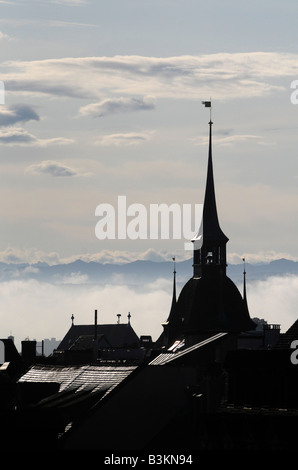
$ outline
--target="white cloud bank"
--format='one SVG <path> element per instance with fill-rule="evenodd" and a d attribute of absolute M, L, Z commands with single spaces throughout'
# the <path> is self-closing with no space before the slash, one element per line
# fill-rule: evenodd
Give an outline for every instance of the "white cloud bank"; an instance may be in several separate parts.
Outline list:
<path fill-rule="evenodd" d="M 98 320 L 102 323 L 116 323 L 118 313 L 122 315 L 121 322 L 126 323 L 128 311 L 132 314 L 131 323 L 138 335 L 150 334 L 155 341 L 162 331 L 161 323 L 167 318 L 171 303 L 172 281 L 164 279 L 158 279 L 153 283 L 144 285 L 141 291 L 124 285 L 119 286 L 103 285 L 82 285 L 83 280 L 77 273 L 60 285 L 54 285 L 34 280 L 17 280 L 0 283 L 0 337 L 6 338 L 11 333 L 15 338 L 16 346 L 20 348 L 20 342 L 27 337 L 40 341 L 45 338 L 54 337 L 59 340 L 63 338 L 71 324 L 71 315 L 74 315 L 76 324 L 93 324 L 94 310 L 98 309 Z M 247 285 L 248 300 L 251 317 L 264 318 L 267 322 L 280 324 L 283 332 L 287 330 L 298 317 L 298 276 L 289 276 L 285 277 L 274 277 Z"/>
<path fill-rule="evenodd" d="M 168 289 L 164 290 L 165 280 L 161 284 L 163 288 L 159 288 L 157 281 L 154 286 L 148 287 L 141 292 L 136 292 L 127 286 L 81 286 L 78 278 L 73 276 L 71 285 L 63 284 L 59 286 L 32 280 L 26 281 L 13 281 L 0 283 L 0 337 L 6 338 L 11 333 L 15 338 L 16 347 L 20 348 L 20 342 L 27 337 L 40 341 L 45 338 L 57 337 L 55 339 L 62 339 L 71 325 L 70 315 L 74 315 L 76 324 L 89 324 L 93 322 L 94 314 L 94 309 L 98 309 L 99 323 L 116 323 L 118 312 L 122 315 L 121 322 L 127 322 L 128 311 L 132 314 L 131 323 L 137 334 L 151 334 L 155 340 L 162 330 L 161 323 L 166 319 L 170 306 L 171 286 L 168 282 Z"/>
<path fill-rule="evenodd" d="M 188 55 L 162 58 L 139 56 L 87 57 L 52 59 L 29 61 L 13 61 L 2 63 L 2 78 L 6 85 L 7 92 L 19 93 L 27 95 L 47 95 L 61 97 L 92 99 L 91 107 L 83 108 L 85 113 L 98 111 L 107 112 L 125 104 L 128 96 L 135 101 L 132 111 L 139 104 L 146 103 L 142 97 L 200 99 L 211 94 L 213 99 L 220 100 L 255 97 L 285 90 L 281 81 L 282 77 L 298 77 L 298 55 L 280 52 L 253 52 L 251 53 L 222 53 L 194 56 Z M 116 97 L 111 94 L 117 95 L 117 102 L 113 101 Z M 148 109 L 152 109 L 152 102 Z"/>

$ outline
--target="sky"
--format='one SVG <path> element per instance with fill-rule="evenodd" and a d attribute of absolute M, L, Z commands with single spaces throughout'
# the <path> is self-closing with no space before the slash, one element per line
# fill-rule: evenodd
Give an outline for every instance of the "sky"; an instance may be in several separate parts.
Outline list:
<path fill-rule="evenodd" d="M 294 83 L 298 78 L 297 25 L 298 5 L 295 0 L 252 1 L 148 0 L 31 0 L 0 1 L 0 79 L 5 87 L 4 102 L 0 107 L 0 261 L 33 263 L 44 261 L 53 264 L 80 259 L 119 263 L 138 259 L 169 260 L 174 256 L 180 261 L 192 255 L 184 249 L 184 240 L 120 239 L 98 239 L 94 231 L 99 218 L 95 214 L 98 205 L 109 204 L 117 211 L 118 196 L 125 196 L 128 206 L 138 203 L 149 210 L 151 204 L 203 204 L 207 164 L 209 111 L 201 102 L 212 99 L 213 159 L 218 211 L 221 227 L 230 240 L 227 247 L 228 263 L 240 262 L 244 255 L 249 262 L 262 262 L 283 257 L 298 261 L 298 190 L 297 133 L 298 109 Z"/>

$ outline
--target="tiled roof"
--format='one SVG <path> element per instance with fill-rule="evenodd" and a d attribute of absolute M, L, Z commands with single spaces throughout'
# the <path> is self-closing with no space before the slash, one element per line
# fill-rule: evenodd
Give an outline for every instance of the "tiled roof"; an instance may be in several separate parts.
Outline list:
<path fill-rule="evenodd" d="M 89 350 L 93 348 L 93 345 L 94 335 L 81 335 L 73 342 L 69 349 L 72 350 Z M 106 340 L 105 336 L 101 334 L 97 338 L 97 342 L 99 347 L 102 348 L 111 348 L 111 347 L 110 343 Z"/>
<path fill-rule="evenodd" d="M 89 365 L 64 367 L 66 366 L 34 365 L 29 371 L 20 378 L 18 382 L 20 399 L 22 404 L 40 413 L 41 419 L 46 420 L 51 413 L 60 424 L 62 433 L 71 428 L 74 422 L 87 414 L 92 408 L 100 403 L 105 397 L 109 397 L 111 392 L 134 372 L 137 367 L 115 366 L 97 366 Z M 59 385 L 59 390 L 53 388 L 54 383 Z M 34 399 L 31 398 L 33 393 Z"/>
<path fill-rule="evenodd" d="M 33 365 L 19 380 L 20 383 L 26 382 L 37 383 L 52 382 L 60 384 L 59 392 L 69 391 L 78 392 L 86 391 L 95 392 L 102 390 L 108 393 L 119 384 L 135 370 L 137 366 L 97 366 L 93 365 L 73 366 Z"/>

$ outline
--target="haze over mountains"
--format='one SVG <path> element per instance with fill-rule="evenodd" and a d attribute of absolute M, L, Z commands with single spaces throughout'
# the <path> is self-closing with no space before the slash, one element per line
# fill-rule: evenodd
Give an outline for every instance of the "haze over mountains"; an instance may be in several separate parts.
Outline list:
<path fill-rule="evenodd" d="M 22 263 L 18 264 L 0 263 L 0 282 L 18 279 L 34 279 L 55 284 L 104 284 L 136 286 L 140 284 L 143 285 L 149 282 L 154 282 L 157 278 L 172 279 L 173 267 L 173 262 L 165 261 L 161 262 L 157 262 L 145 260 L 136 261 L 123 264 L 103 264 L 96 262 L 86 262 L 81 260 L 77 260 L 73 262 L 65 264 L 50 265 L 44 262 L 40 262 L 33 264 Z M 246 263 L 245 265 L 247 282 L 262 280 L 275 276 L 298 275 L 298 262 L 285 259 L 279 259 L 268 263 L 254 264 Z M 183 283 L 192 276 L 192 259 L 180 262 L 176 262 L 177 280 L 178 284 Z M 242 283 L 244 266 L 243 264 L 229 264 L 227 270 L 228 276 L 237 284 Z"/>
<path fill-rule="evenodd" d="M 46 338 L 63 338 L 70 326 L 72 313 L 77 324 L 89 324 L 93 322 L 94 309 L 98 307 L 100 322 L 105 323 L 113 323 L 117 321 L 117 314 L 122 314 L 121 321 L 126 322 L 128 311 L 133 315 L 131 321 L 137 335 L 150 334 L 155 341 L 162 331 L 162 324 L 168 316 L 171 304 L 174 266 L 172 261 L 154 261 L 142 260 L 121 264 L 103 264 L 78 260 L 70 263 L 50 265 L 42 261 L 34 264 L 24 263 L 0 263 L 0 337 L 14 336 L 17 347 L 27 337 L 39 340 Z M 298 262 L 285 259 L 279 259 L 268 263 L 258 264 L 245 263 L 248 300 L 251 317 L 263 318 L 269 323 L 278 323 L 285 332 L 298 317 Z M 192 275 L 192 259 L 176 263 L 177 296 L 183 286 Z M 243 288 L 243 263 L 228 265 L 227 275 L 234 281 L 242 294 Z"/>

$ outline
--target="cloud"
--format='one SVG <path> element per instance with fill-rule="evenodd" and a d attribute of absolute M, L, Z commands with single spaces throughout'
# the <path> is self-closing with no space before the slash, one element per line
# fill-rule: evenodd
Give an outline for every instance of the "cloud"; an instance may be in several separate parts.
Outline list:
<path fill-rule="evenodd" d="M 60 284 L 72 284 L 70 285 L 86 284 L 88 281 L 88 275 L 84 274 L 82 274 L 79 272 L 73 272 L 68 276 L 64 276 L 60 282 L 62 283 Z"/>
<path fill-rule="evenodd" d="M 247 284 L 247 292 L 250 315 L 253 317 L 263 318 L 269 323 L 280 324 L 283 332 L 287 330 L 297 319 L 298 287 L 298 276 L 274 276 L 269 278 L 264 281 L 260 281 L 252 282 Z"/>
<path fill-rule="evenodd" d="M 80 108 L 80 114 L 84 116 L 90 116 L 94 118 L 98 117 L 102 117 L 106 115 L 118 113 L 137 112 L 135 111 L 151 110 L 155 108 L 154 101 L 150 98 L 126 98 L 122 97 L 120 98 L 106 99 L 99 102 L 90 104 Z"/>
<path fill-rule="evenodd" d="M 128 311 L 132 314 L 131 321 L 132 326 L 138 335 L 150 334 L 155 341 L 163 330 L 161 324 L 167 317 L 170 310 L 172 290 L 172 280 L 166 279 L 158 279 L 154 282 L 143 285 L 142 289 L 124 285 L 85 285 L 77 281 L 82 281 L 76 272 L 73 276 L 74 283 L 52 284 L 35 280 L 16 280 L 0 283 L 0 312 L 1 332 L 2 338 L 12 334 L 15 338 L 17 347 L 20 347 L 20 342 L 27 337 L 40 341 L 45 338 L 54 337 L 62 339 L 70 327 L 72 313 L 77 324 L 89 324 L 93 323 L 94 309 L 98 309 L 101 323 L 116 323 L 118 312 L 122 315 L 121 322 L 126 323 Z M 286 277 L 273 277 L 266 280 L 247 284 L 247 291 L 249 307 L 251 317 L 263 318 L 269 323 L 281 324 L 282 331 L 286 331 L 297 318 L 298 286 L 298 276 L 288 276 Z"/>
<path fill-rule="evenodd" d="M 23 271 L 24 274 L 38 274 L 40 272 L 39 268 L 38 268 L 34 266 L 27 266 Z"/>
<path fill-rule="evenodd" d="M 148 132 L 136 133 L 131 132 L 129 133 L 118 133 L 106 135 L 99 137 L 93 141 L 93 145 L 112 146 L 133 146 L 141 144 L 148 141 L 152 137 L 152 132 Z"/>
<path fill-rule="evenodd" d="M 48 22 L 44 22 L 51 27 L 59 27 L 63 28 L 68 27 L 97 27 L 99 26 L 95 24 L 85 23 L 76 22 L 64 21 L 52 21 L 54 20 Z"/>
<path fill-rule="evenodd" d="M 212 140 L 213 144 L 220 146 L 230 146 L 236 143 L 253 142 L 262 145 L 269 145 L 273 143 L 264 141 L 263 137 L 257 135 L 241 134 L 235 135 L 231 135 L 219 136 L 213 135 Z M 195 145 L 206 146 L 208 142 L 208 137 L 204 136 L 199 136 L 192 139 L 191 140 Z"/>
<path fill-rule="evenodd" d="M 140 56 L 88 57 L 51 59 L 27 61 L 12 61 L 3 63 L 1 69 L 7 90 L 24 94 L 40 94 L 101 100 L 93 105 L 87 105 L 83 111 L 88 114 L 100 115 L 129 107 L 142 108 L 142 102 L 133 101 L 132 96 L 153 96 L 157 98 L 200 99 L 211 95 L 213 99 L 222 100 L 257 97 L 283 91 L 287 88 L 281 84 L 281 77 L 291 78 L 298 75 L 298 55 L 280 52 L 253 52 L 251 53 L 222 53 L 191 56 L 187 55 L 161 58 Z M 118 98 L 110 97 L 112 93 L 132 101 L 126 102 Z"/>
<path fill-rule="evenodd" d="M 276 260 L 285 259 L 294 261 L 298 261 L 298 257 L 295 257 L 290 254 L 286 252 L 276 252 L 273 250 L 266 251 L 261 251 L 257 253 L 245 253 L 241 254 L 235 253 L 228 253 L 228 262 L 232 264 L 241 264 L 244 257 L 248 263 L 254 264 L 267 263 Z"/>
<path fill-rule="evenodd" d="M 5 144 L 10 146 L 19 145 L 27 145 L 45 147 L 49 145 L 63 145 L 72 143 L 73 139 L 59 138 L 41 139 L 26 131 L 22 128 L 8 127 L 8 128 L 0 130 L 0 144 Z"/>
<path fill-rule="evenodd" d="M 22 264 L 26 263 L 31 264 L 42 263 L 46 263 L 50 265 L 67 264 L 80 260 L 87 262 L 97 262 L 103 264 L 123 264 L 141 260 L 146 260 L 156 262 L 171 261 L 174 255 L 177 262 L 187 260 L 192 257 L 192 253 L 184 250 L 178 250 L 175 254 L 173 251 L 161 250 L 150 248 L 144 251 L 107 250 L 107 249 L 92 253 L 80 253 L 65 257 L 56 252 L 48 252 L 35 248 L 20 249 L 15 247 L 8 247 L 0 253 L 0 262 L 11 264 Z M 228 253 L 228 264 L 242 264 L 244 257 L 248 263 L 254 264 L 268 263 L 274 260 L 285 259 L 294 261 L 298 261 L 298 257 L 294 257 L 286 252 L 276 252 L 272 250 L 270 251 L 261 251 L 257 253 Z"/>
<path fill-rule="evenodd" d="M 143 252 L 123 251 L 125 250 L 119 251 L 103 250 L 99 252 L 91 254 L 82 254 L 71 257 L 63 260 L 69 262 L 74 261 L 79 258 L 83 261 L 90 262 L 90 261 L 97 262 L 103 264 L 124 264 L 140 260 L 144 260 L 157 262 L 168 261 L 172 261 L 173 256 L 173 252 L 168 252 L 164 250 L 155 250 L 151 248 Z M 189 254 L 182 253 L 176 256 L 177 261 L 183 261 L 189 258 Z"/>
<path fill-rule="evenodd" d="M 35 173 L 39 174 L 42 173 L 47 174 L 54 177 L 69 177 L 78 176 L 79 172 L 76 170 L 60 163 L 52 160 L 48 160 L 40 163 L 29 166 L 26 171 L 29 173 Z"/>
<path fill-rule="evenodd" d="M 82 5 L 87 3 L 87 0 L 51 0 L 47 3 L 62 4 L 60 5 L 73 6 L 77 6 Z"/>
<path fill-rule="evenodd" d="M 58 252 L 45 252 L 41 250 L 34 248 L 21 249 L 14 247 L 9 246 L 4 250 L 0 252 L 0 262 L 12 264 L 20 264 L 24 263 L 33 264 L 40 262 L 44 262 L 50 265 L 54 265 L 59 263 L 60 259 Z"/>
<path fill-rule="evenodd" d="M 18 122 L 26 122 L 32 120 L 39 121 L 40 119 L 38 115 L 31 106 L 19 104 L 20 105 L 13 105 L 8 108 L 4 107 L 0 107 L 0 126 L 9 126 Z"/>
<path fill-rule="evenodd" d="M 162 331 L 161 323 L 167 318 L 169 312 L 171 299 L 171 282 L 161 282 L 137 292 L 128 286 L 86 285 L 75 283 L 56 285 L 31 279 L 26 281 L 18 280 L 0 283 L 0 309 L 1 337 L 5 337 L 11 334 L 15 337 L 16 346 L 20 348 L 20 342 L 27 337 L 40 341 L 45 338 L 54 337 L 62 339 L 70 327 L 72 313 L 77 324 L 88 324 L 93 323 L 94 309 L 98 308 L 101 323 L 116 323 L 118 312 L 122 315 L 121 322 L 126 322 L 128 312 L 132 314 L 131 321 L 132 326 L 138 335 L 151 334 L 155 340 Z"/>
<path fill-rule="evenodd" d="M 171 261 L 173 256 L 173 252 L 168 252 L 164 250 L 156 250 L 151 248 L 142 252 L 124 251 L 101 250 L 100 252 L 90 253 L 81 253 L 67 257 L 60 256 L 58 252 L 45 252 L 42 250 L 34 248 L 22 249 L 24 250 L 14 247 L 7 247 L 6 249 L 0 252 L 0 262 L 11 264 L 21 264 L 26 263 L 31 264 L 42 263 L 46 263 L 50 265 L 67 264 L 79 260 L 87 262 L 97 262 L 103 264 L 109 263 L 116 264 L 121 264 L 128 263 L 139 260 L 160 261 Z M 176 255 L 176 261 L 183 261 L 190 257 L 189 252 L 182 251 Z"/>
<path fill-rule="evenodd" d="M 8 35 L 0 31 L 0 41 L 7 40 L 11 40 L 12 38 Z M 0 4 L 3 3 L 7 3 L 5 2 L 0 2 Z"/>

